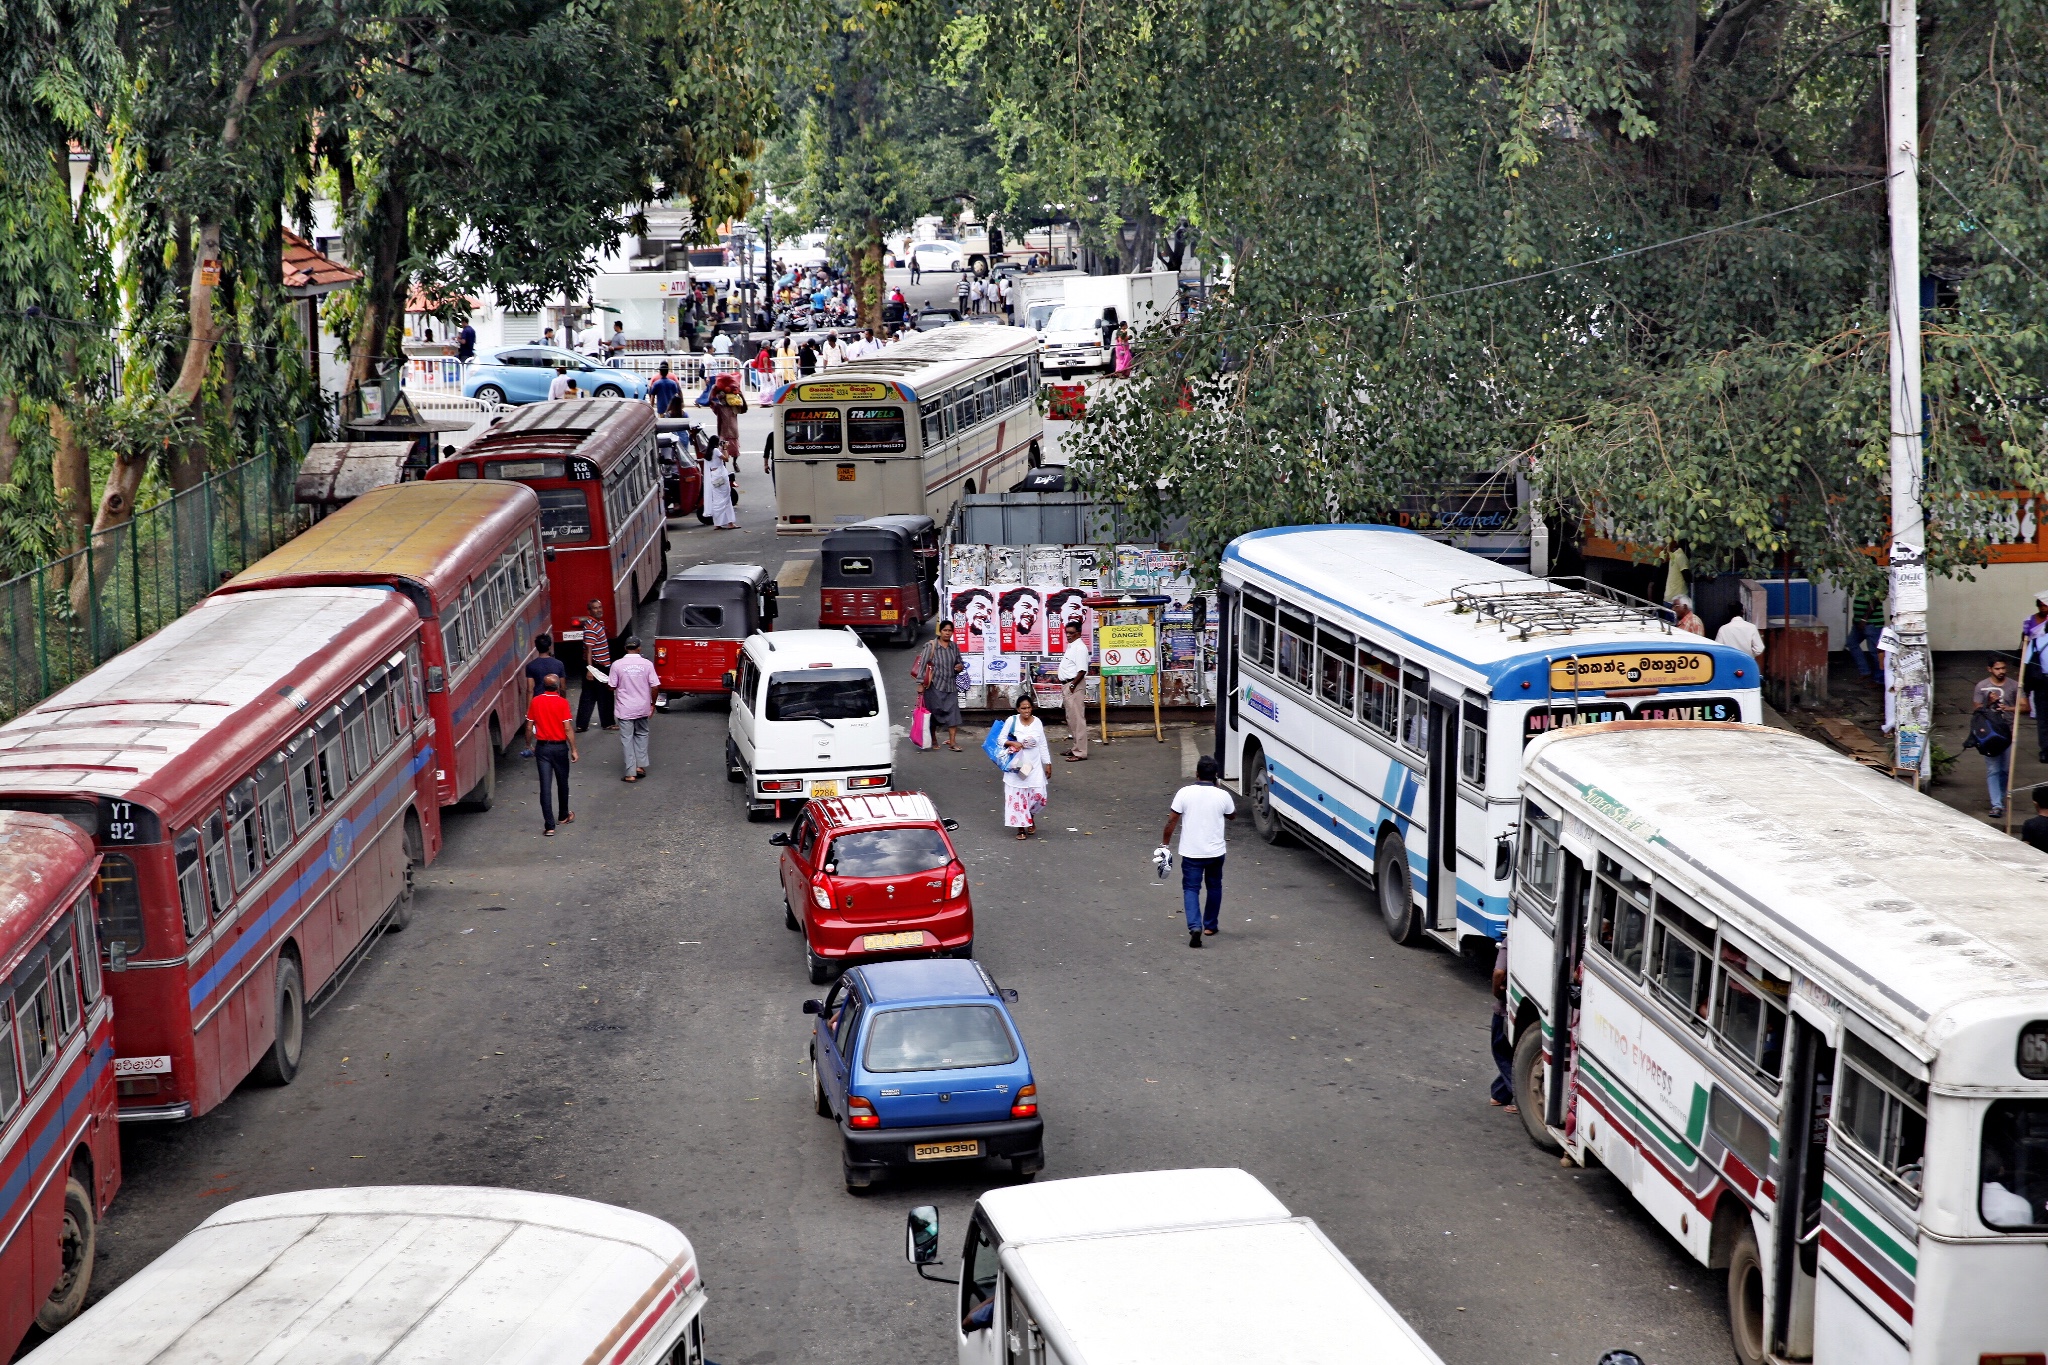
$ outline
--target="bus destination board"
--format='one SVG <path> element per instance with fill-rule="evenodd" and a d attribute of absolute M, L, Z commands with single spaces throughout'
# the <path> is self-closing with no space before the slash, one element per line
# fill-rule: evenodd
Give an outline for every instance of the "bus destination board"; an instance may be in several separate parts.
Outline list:
<path fill-rule="evenodd" d="M 1555 691 L 1600 690 L 1623 688 L 1710 684 L 1714 677 L 1714 658 L 1708 653 L 1690 651 L 1633 651 L 1556 659 L 1551 664 L 1550 687 Z"/>
<path fill-rule="evenodd" d="M 887 383 L 852 381 L 816 381 L 797 384 L 795 395 L 797 401 L 807 403 L 834 402 L 872 402 L 886 400 L 895 396 Z"/>

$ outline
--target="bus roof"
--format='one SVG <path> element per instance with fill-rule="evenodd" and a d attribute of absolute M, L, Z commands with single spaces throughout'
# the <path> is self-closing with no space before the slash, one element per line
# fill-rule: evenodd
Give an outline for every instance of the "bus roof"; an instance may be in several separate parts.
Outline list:
<path fill-rule="evenodd" d="M 316 586 L 208 598 L 177 620 L 0 728 L 0 792 L 99 795 L 135 798 L 176 820 L 188 801 L 209 791 L 208 775 L 239 776 L 257 751 L 315 719 L 319 699 L 401 646 L 418 617 L 410 602 L 388 589 Z"/>
<path fill-rule="evenodd" d="M 2048 920 L 2037 908 L 2048 884 L 2048 856 L 1793 732 L 1748 726 L 1622 722 L 1569 728 L 1535 740 L 1525 753 L 1525 785 L 1645 860 L 1775 953 L 1931 1059 L 1943 1012 L 1984 997 L 2030 995 L 2034 1012 L 2048 1007 Z"/>
<path fill-rule="evenodd" d="M 478 570 L 488 566 L 505 540 L 537 515 L 538 497 L 530 488 L 516 482 L 470 480 L 405 483 L 378 488 L 352 501 L 240 573 L 217 591 L 223 593 L 315 584 L 373 584 L 403 582 L 421 585 L 435 608 L 455 596 Z"/>
<path fill-rule="evenodd" d="M 654 430 L 656 417 L 650 404 L 621 399 L 587 398 L 539 402 L 523 405 L 452 458 L 429 469 L 429 479 L 453 478 L 456 464 L 469 459 L 508 459 L 545 455 L 578 455 L 596 462 L 602 472 L 632 449 L 638 438 Z"/>
<path fill-rule="evenodd" d="M 885 349 L 834 370 L 812 383 L 841 384 L 866 379 L 891 380 L 908 390 L 913 400 L 927 390 L 942 387 L 948 379 L 985 361 L 1008 356 L 1021 357 L 1036 353 L 1039 335 L 1028 329 L 997 325 L 964 325 L 943 328 L 894 343 Z M 792 396 L 798 401 L 813 401 L 800 396 L 806 384 L 802 380 L 778 390 L 770 402 L 779 403 Z"/>
<path fill-rule="evenodd" d="M 54 911 L 68 904 L 74 889 L 90 871 L 96 856 L 91 840 L 74 824 L 57 816 L 26 812 L 0 811 L 0 981 L 5 981 Z"/>
<path fill-rule="evenodd" d="M 35 1363 L 146 1361 L 159 1365 L 248 1365 L 275 1360 L 380 1362 L 384 1365 L 460 1361 L 468 1365 L 603 1365 L 651 1359 L 659 1338 L 646 1330 L 700 1288 L 692 1246 L 678 1230 L 653 1216 L 561 1195 L 495 1189 L 419 1186 L 304 1191 L 238 1201 L 215 1214 L 32 1354 Z"/>
<path fill-rule="evenodd" d="M 1612 646 L 1705 653 L 1714 660 L 1714 684 L 1752 689 L 1757 685 L 1755 664 L 1746 653 L 1688 634 L 1646 613 L 1500 565 L 1400 527 L 1355 524 L 1272 528 L 1242 535 L 1225 548 L 1225 573 L 1263 575 L 1315 599 L 1317 604 L 1377 625 L 1425 650 L 1469 668 L 1495 686 L 1523 675 L 1547 677 L 1546 661 Z M 1470 589 L 1470 597 L 1556 601 L 1544 624 L 1533 629 L 1504 621 L 1501 616 L 1460 609 L 1452 593 Z"/>

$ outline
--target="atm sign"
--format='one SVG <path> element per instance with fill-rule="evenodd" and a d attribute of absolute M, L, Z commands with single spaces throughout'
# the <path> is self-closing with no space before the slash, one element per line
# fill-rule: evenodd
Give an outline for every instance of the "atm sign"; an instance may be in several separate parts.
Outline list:
<path fill-rule="evenodd" d="M 1552 691 L 1601 690 L 1704 684 L 1714 681 L 1714 659 L 1704 652 L 1632 652 L 1566 658 L 1552 661 L 1550 683 Z"/>

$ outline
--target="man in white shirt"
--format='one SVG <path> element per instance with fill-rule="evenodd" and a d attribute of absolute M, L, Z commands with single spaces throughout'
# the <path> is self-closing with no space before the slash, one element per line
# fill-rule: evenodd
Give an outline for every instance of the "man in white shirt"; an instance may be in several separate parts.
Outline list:
<path fill-rule="evenodd" d="M 560 400 L 567 396 L 570 385 L 566 367 L 558 365 L 553 378 L 550 383 L 548 396 L 551 401 Z"/>
<path fill-rule="evenodd" d="M 1745 617 L 1737 614 L 1720 628 L 1715 637 L 1716 642 L 1745 651 L 1754 659 L 1761 660 L 1765 651 L 1765 643 L 1756 626 Z"/>
<path fill-rule="evenodd" d="M 1066 723 L 1069 734 L 1068 761 L 1086 761 L 1088 733 L 1085 711 L 1085 694 L 1091 651 L 1081 621 L 1069 621 L 1066 626 L 1067 639 L 1058 672 L 1064 702 Z"/>
<path fill-rule="evenodd" d="M 1183 787 L 1176 793 L 1162 837 L 1162 844 L 1171 843 L 1176 828 L 1181 829 L 1180 852 L 1186 923 L 1189 931 L 1189 948 L 1200 949 L 1204 936 L 1219 933 L 1223 864 L 1226 852 L 1226 822 L 1236 815 L 1232 795 L 1217 785 L 1218 767 L 1213 755 L 1198 759 L 1195 784 Z M 1206 914 L 1201 903 L 1201 889 L 1206 882 Z"/>
<path fill-rule="evenodd" d="M 720 356 L 730 356 L 732 349 L 732 340 L 730 334 L 720 330 L 715 336 L 711 344 L 711 349 L 714 354 Z"/>

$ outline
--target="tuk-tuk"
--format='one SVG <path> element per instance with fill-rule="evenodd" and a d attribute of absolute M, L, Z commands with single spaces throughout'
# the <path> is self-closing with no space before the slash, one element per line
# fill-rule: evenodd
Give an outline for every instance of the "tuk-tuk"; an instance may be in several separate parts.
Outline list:
<path fill-rule="evenodd" d="M 912 641 L 937 613 L 938 528 L 930 515 L 885 515 L 840 527 L 826 534 L 820 547 L 823 566 L 819 627 L 851 627 L 859 631 L 885 630 L 898 641 Z"/>
<path fill-rule="evenodd" d="M 711 517 L 703 511 L 701 452 L 699 448 L 699 432 L 687 418 L 658 418 L 657 423 L 657 458 L 661 473 L 665 514 L 672 519 L 694 514 L 702 524 L 709 524 Z"/>
<path fill-rule="evenodd" d="M 753 564 L 717 563 L 684 568 L 667 578 L 660 590 L 654 662 L 660 687 L 654 705 L 665 711 L 670 697 L 726 694 L 722 675 L 735 667 L 743 640 L 759 631 L 772 631 L 778 608 L 778 586 L 765 568 Z"/>

